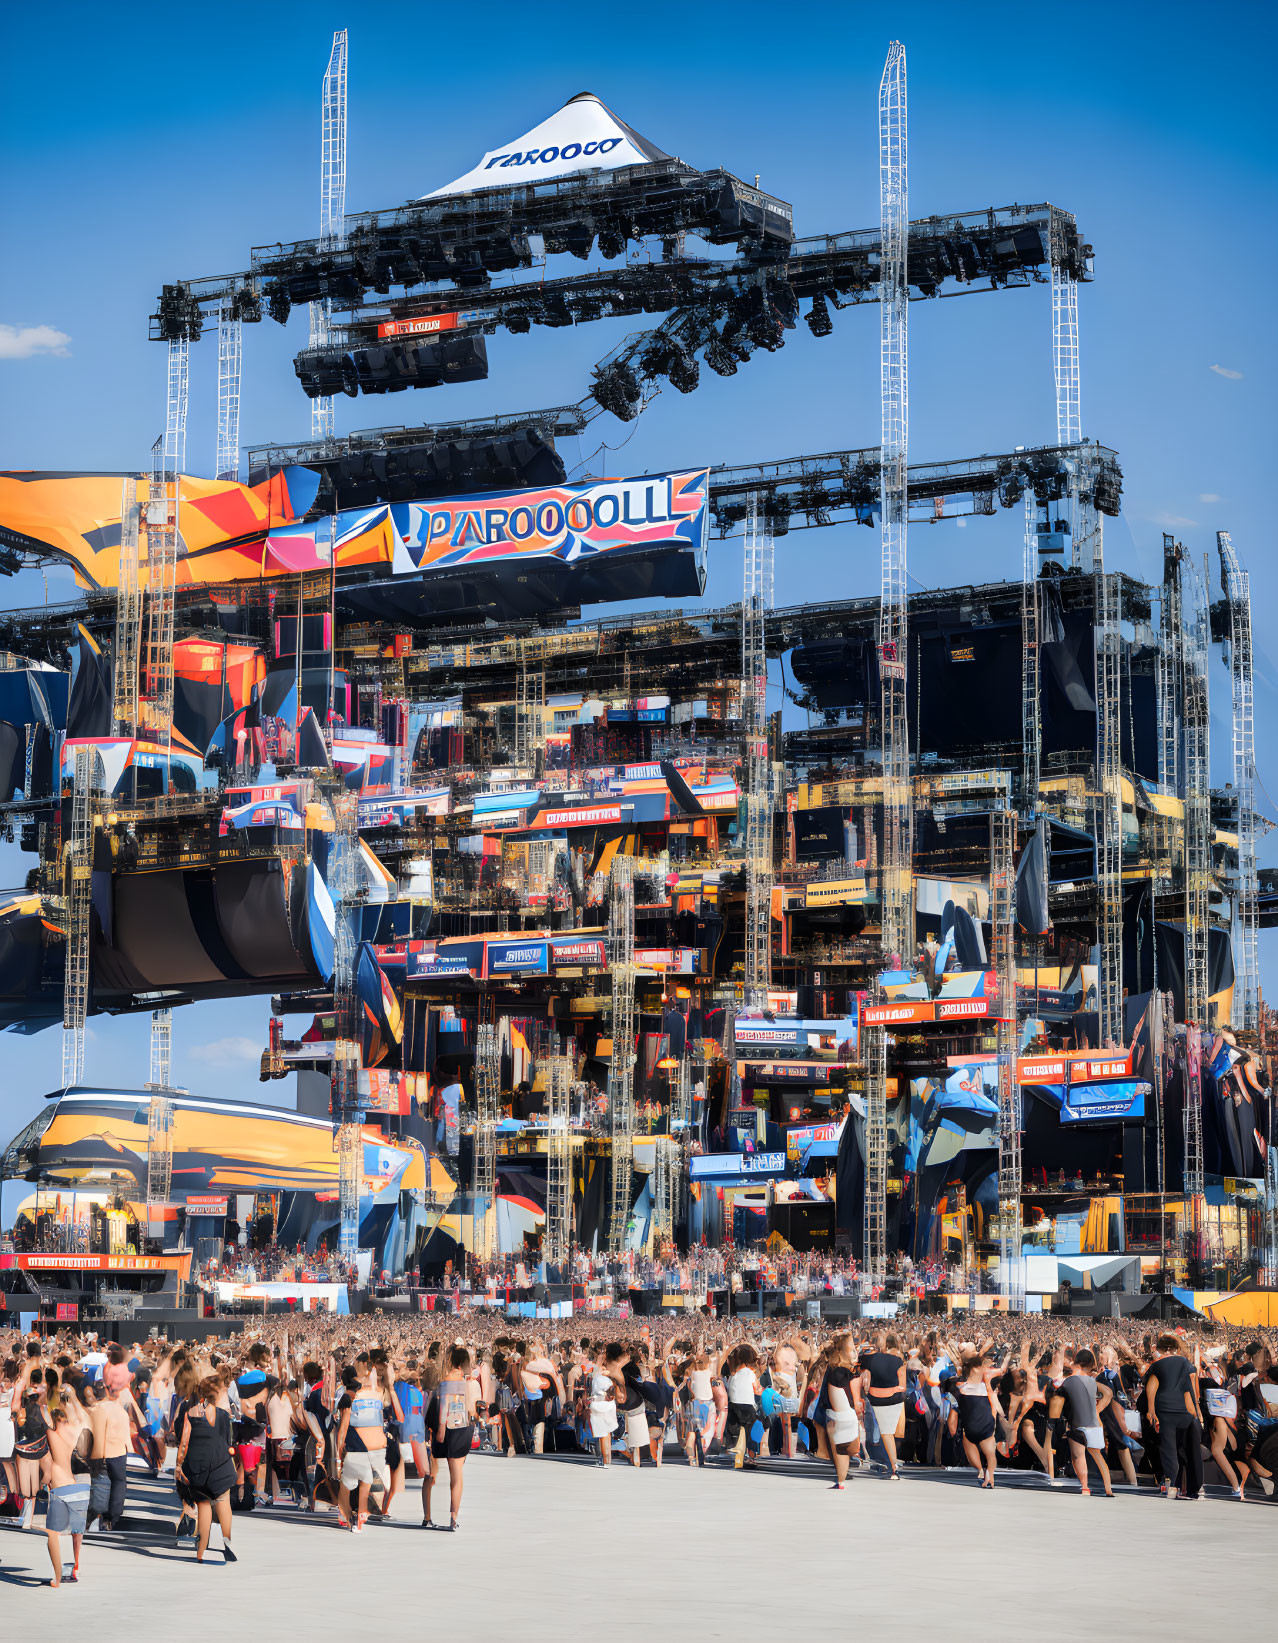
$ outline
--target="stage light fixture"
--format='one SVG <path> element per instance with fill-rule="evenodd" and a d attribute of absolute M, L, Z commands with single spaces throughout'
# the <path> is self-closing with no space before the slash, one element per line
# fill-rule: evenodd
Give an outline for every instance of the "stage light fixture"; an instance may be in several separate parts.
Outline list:
<path fill-rule="evenodd" d="M 267 308 L 271 318 L 280 325 L 286 324 L 290 315 L 292 304 L 288 289 L 284 284 L 276 283 L 271 286 L 267 294 Z"/>
<path fill-rule="evenodd" d="M 713 335 L 707 343 L 704 352 L 704 361 L 707 367 L 720 376 L 729 377 L 735 374 L 738 368 L 738 360 L 717 335 Z"/>
<path fill-rule="evenodd" d="M 552 328 L 566 327 L 574 323 L 572 314 L 562 293 L 554 292 L 543 298 L 541 311 L 533 316 L 538 322 Z"/>
<path fill-rule="evenodd" d="M 646 344 L 639 358 L 640 369 L 644 375 L 650 378 L 665 376 L 669 370 L 673 349 L 667 339 L 658 333 Z"/>
<path fill-rule="evenodd" d="M 699 364 L 695 357 L 681 347 L 673 346 L 670 352 L 667 363 L 667 370 L 670 382 L 677 391 L 684 394 L 693 392 L 699 384 Z"/>
<path fill-rule="evenodd" d="M 262 317 L 262 304 L 259 296 L 251 286 L 242 286 L 234 292 L 231 301 L 231 318 L 248 323 L 259 323 Z"/>
<path fill-rule="evenodd" d="M 832 333 L 833 327 L 825 295 L 821 292 L 816 292 L 812 298 L 810 308 L 805 318 L 807 324 L 814 337 L 825 337 Z"/>
<path fill-rule="evenodd" d="M 639 382 L 630 366 L 623 361 L 617 361 L 611 364 L 597 367 L 593 375 L 591 393 L 599 405 L 622 421 L 635 420 L 642 394 Z"/>

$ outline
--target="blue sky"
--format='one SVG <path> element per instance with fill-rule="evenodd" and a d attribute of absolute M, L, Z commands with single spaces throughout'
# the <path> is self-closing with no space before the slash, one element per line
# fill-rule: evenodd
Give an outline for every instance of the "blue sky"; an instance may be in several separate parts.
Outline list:
<path fill-rule="evenodd" d="M 141 468 L 163 420 L 163 351 L 145 338 L 160 283 L 246 266 L 249 247 L 316 230 L 319 84 L 334 27 L 350 28 L 349 210 L 386 206 L 444 183 L 584 89 L 593 91 L 657 144 L 699 166 L 723 165 L 793 202 L 799 234 L 871 225 L 877 218 L 876 86 L 890 38 L 908 50 L 911 215 L 1047 200 L 1073 212 L 1096 251 L 1096 280 L 1080 292 L 1084 431 L 1118 449 L 1125 474 L 1124 516 L 1106 530 L 1109 564 L 1155 578 L 1165 527 L 1201 555 L 1227 527 L 1251 573 L 1259 657 L 1257 708 L 1261 776 L 1278 796 L 1278 669 L 1267 638 L 1278 593 L 1268 475 L 1274 438 L 1274 147 L 1270 81 L 1275 29 L 1271 6 L 1076 5 L 1064 12 L 1020 5 L 686 5 L 441 8 L 410 4 L 223 5 L 210 12 L 135 2 L 121 8 L 68 4 L 10 12 L 4 25 L 10 70 L 0 114 L 0 466 Z M 835 335 L 815 341 L 801 325 L 778 355 L 758 356 L 726 382 L 707 372 L 696 395 L 662 394 L 633 431 L 605 416 L 569 455 L 614 473 L 877 444 L 877 312 L 868 307 L 835 316 Z M 920 460 L 965 456 L 1054 439 L 1048 291 L 1042 288 L 911 305 L 911 455 Z M 554 404 L 581 398 L 593 363 L 631 328 L 613 323 L 491 340 L 489 383 L 375 401 L 339 401 L 339 429 Z M 269 1001 L 181 1011 L 175 1023 L 175 1077 L 198 1091 L 286 1099 L 289 1087 L 255 1082 Z M 310 412 L 290 369 L 306 323 L 299 313 L 285 332 L 270 322 L 245 330 L 243 440 L 306 438 Z M 877 538 L 845 527 L 792 534 L 777 547 L 777 602 L 869 592 L 877 587 Z M 1019 574 L 1018 520 L 1007 517 L 912 530 L 910 572 L 925 587 Z M 0 1084 L 0 1134 L 7 1138 L 57 1080 L 58 1033 L 4 1039 L 8 1075 Z M 146 1022 L 95 1022 L 88 1068 L 118 1083 L 146 1077 Z M 211 339 L 193 351 L 188 468 L 212 471 L 216 356 Z M 738 592 L 739 553 L 713 548 L 709 597 L 726 603 Z M 1217 665 L 1212 680 L 1217 759 L 1228 757 L 1226 673 Z M 40 603 L 46 585 L 37 571 L 0 590 L 7 605 Z M 10 883 L 32 860 L 5 851 L 0 873 Z M 43 326 L 69 340 L 24 335 Z"/>

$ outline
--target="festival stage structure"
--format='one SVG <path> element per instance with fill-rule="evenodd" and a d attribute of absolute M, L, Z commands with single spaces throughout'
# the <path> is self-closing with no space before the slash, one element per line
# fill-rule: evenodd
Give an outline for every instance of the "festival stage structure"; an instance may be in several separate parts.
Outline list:
<path fill-rule="evenodd" d="M 81 590 L 74 602 L 0 616 L 0 806 L 37 865 L 0 911 L 0 1018 L 25 1030 L 64 1024 L 66 1085 L 5 1153 L 5 1170 L 57 1190 L 94 1182 L 139 1202 L 170 1245 L 184 1194 L 270 1193 L 282 1226 L 397 1268 L 538 1246 L 559 1265 L 575 1243 L 624 1250 L 702 1239 L 851 1245 L 876 1289 L 905 1254 L 987 1266 L 1009 1304 L 1022 1305 L 1032 1256 L 1138 1255 L 1146 1275 L 1193 1286 L 1278 1276 L 1269 1016 L 1259 986 L 1256 930 L 1275 921 L 1274 889 L 1257 869 L 1249 592 L 1239 553 L 1218 535 L 1222 598 L 1213 602 L 1195 556 L 1168 535 L 1156 586 L 1106 567 L 1103 524 L 1122 504 L 1119 454 L 1082 434 L 1077 294 L 1094 260 L 1071 215 L 1052 204 L 908 217 L 905 58 L 893 45 L 880 90 L 880 224 L 801 239 L 783 199 L 667 155 L 586 94 L 431 195 L 388 210 L 345 214 L 345 34 L 324 78 L 321 234 L 253 251 L 239 273 L 164 285 L 151 334 L 169 350 L 166 435 L 138 473 L 0 473 L 0 547 L 6 564 L 69 563 Z M 557 445 L 603 415 L 632 422 L 664 382 L 684 393 L 807 330 L 827 336 L 832 311 L 874 303 L 881 313 L 881 445 L 571 479 Z M 909 302 L 1037 286 L 1049 308 L 1056 442 L 942 461 L 908 449 Z M 337 434 L 332 399 L 488 378 L 488 339 L 620 315 L 657 319 L 601 359 L 577 404 Z M 261 1162 L 241 1132 L 270 1110 L 195 1101 L 169 1088 L 166 1011 L 230 995 L 273 1000 L 262 1078 L 296 1078 L 306 1145 L 325 1144 L 325 1186 Z M 311 438 L 237 449 L 243 328 L 307 304 L 311 328 L 295 370 L 312 407 Z M 775 606 L 775 539 L 838 524 L 864 527 L 882 550 L 879 595 Z M 906 595 L 909 528 L 1012 513 L 1022 546 L 1004 579 Z M 84 1083 L 83 1022 L 99 1011 L 156 1011 L 156 1065 L 146 1089 L 106 1093 Z M 219 420 L 214 478 L 188 472 L 183 446 L 193 344 L 216 322 Z M 1231 666 L 1233 782 L 1210 788 L 1208 671 L 1217 642 Z M 742 598 L 722 600 L 713 544 L 741 535 L 746 549 Z"/>

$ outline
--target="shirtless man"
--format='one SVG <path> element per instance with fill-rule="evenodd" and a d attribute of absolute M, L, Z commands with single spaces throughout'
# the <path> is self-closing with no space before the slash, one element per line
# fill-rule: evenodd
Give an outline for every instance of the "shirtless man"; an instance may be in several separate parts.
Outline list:
<path fill-rule="evenodd" d="M 72 1472 L 72 1460 L 82 1435 L 88 1429 L 70 1420 L 67 1406 L 63 1403 L 48 1417 L 51 1423 L 48 1438 L 51 1461 L 51 1473 L 45 1525 L 49 1557 L 53 1571 L 50 1586 L 55 1589 L 63 1582 L 63 1562 L 60 1541 L 61 1532 L 70 1532 L 73 1544 L 73 1568 L 66 1583 L 77 1583 L 90 1494 L 89 1479 L 82 1473 L 77 1475 Z"/>
<path fill-rule="evenodd" d="M 127 1456 L 134 1446 L 131 1421 L 141 1426 L 142 1422 L 131 1394 L 126 1389 L 108 1390 L 89 1412 L 93 1434 L 93 1446 L 90 1470 L 93 1477 L 90 1505 L 90 1530 L 114 1528 L 122 1517 L 127 1487 Z"/>

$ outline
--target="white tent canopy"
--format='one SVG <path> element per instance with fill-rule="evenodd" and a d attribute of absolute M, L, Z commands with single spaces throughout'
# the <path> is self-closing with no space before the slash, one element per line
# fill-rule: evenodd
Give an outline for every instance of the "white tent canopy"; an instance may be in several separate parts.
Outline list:
<path fill-rule="evenodd" d="M 475 167 L 456 180 L 422 197 L 426 199 L 516 184 L 551 180 L 588 171 L 616 169 L 671 158 L 617 117 L 598 97 L 589 92 L 576 95 L 569 102 L 523 135 L 498 148 L 487 152 Z"/>

